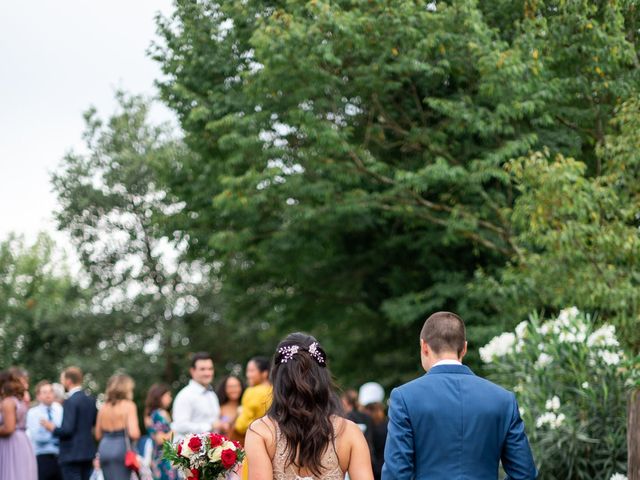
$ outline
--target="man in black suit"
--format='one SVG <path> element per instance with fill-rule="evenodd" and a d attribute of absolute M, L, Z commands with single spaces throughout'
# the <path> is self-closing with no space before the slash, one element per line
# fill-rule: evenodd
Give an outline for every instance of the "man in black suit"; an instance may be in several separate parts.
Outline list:
<path fill-rule="evenodd" d="M 54 436 L 60 438 L 60 446 L 59 461 L 64 480 L 88 480 L 92 472 L 92 462 L 95 456 L 96 450 L 93 432 L 96 420 L 97 412 L 95 399 L 82 392 L 83 373 L 78 367 L 69 367 L 61 374 L 61 382 L 69 394 L 63 405 L 63 419 L 61 427 L 57 427 L 51 422 L 44 420 L 42 422 L 46 429 L 52 432 Z"/>

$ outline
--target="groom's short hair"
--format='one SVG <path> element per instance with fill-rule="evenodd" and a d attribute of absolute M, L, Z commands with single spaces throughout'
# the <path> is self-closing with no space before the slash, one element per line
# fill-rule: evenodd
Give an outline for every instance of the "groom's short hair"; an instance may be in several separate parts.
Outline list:
<path fill-rule="evenodd" d="M 449 312 L 438 312 L 431 315 L 425 322 L 420 335 L 422 340 L 437 354 L 447 351 L 450 352 L 456 352 L 459 356 L 464 349 L 466 339 L 466 335 L 464 321 L 456 314 Z"/>

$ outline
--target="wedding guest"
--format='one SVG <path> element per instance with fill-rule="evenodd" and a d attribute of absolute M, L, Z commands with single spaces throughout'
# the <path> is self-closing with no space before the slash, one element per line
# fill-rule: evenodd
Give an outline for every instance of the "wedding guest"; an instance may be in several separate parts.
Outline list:
<path fill-rule="evenodd" d="M 243 437 L 253 421 L 265 415 L 272 401 L 272 387 L 269 380 L 270 362 L 268 358 L 260 356 L 255 356 L 247 364 L 246 371 L 246 375 L 249 386 L 244 392 L 242 397 L 240 413 L 235 421 L 234 430 Z"/>
<path fill-rule="evenodd" d="M 364 411 L 369 415 L 372 420 L 372 455 L 374 478 L 377 480 L 381 479 L 382 468 L 384 461 L 384 453 L 387 435 L 388 420 L 386 416 L 384 404 L 385 393 L 383 387 L 379 384 L 375 382 L 369 382 L 362 385 L 359 390 L 358 401 L 363 407 Z"/>
<path fill-rule="evenodd" d="M 54 402 L 59 403 L 57 404 L 63 405 L 65 400 L 65 391 L 64 387 L 61 383 L 55 382 L 51 384 L 53 392 L 54 398 Z"/>
<path fill-rule="evenodd" d="M 150 426 L 147 427 L 147 431 L 153 442 L 153 448 L 151 458 L 151 469 L 154 480 L 174 480 L 178 478 L 177 473 L 171 466 L 170 461 L 163 459 L 163 445 L 166 440 L 172 441 L 173 432 L 171 430 L 171 419 L 169 411 L 172 401 L 172 396 L 169 387 L 164 384 L 155 384 L 150 387 L 148 392 L 145 404 L 145 416 L 150 417 Z"/>
<path fill-rule="evenodd" d="M 212 357 L 207 353 L 202 352 L 192 355 L 190 371 L 191 380 L 176 396 L 173 407 L 173 419 L 172 428 L 175 434 L 174 440 L 180 440 L 190 433 L 200 433 L 214 430 L 217 431 L 220 427 L 220 407 L 218 398 L 211 386 L 214 376 L 214 365 Z"/>
<path fill-rule="evenodd" d="M 255 356 L 247 364 L 246 371 L 246 375 L 249 386 L 245 391 L 242 398 L 240 412 L 234 424 L 234 438 L 236 438 L 242 443 L 244 443 L 244 437 L 249 427 L 253 421 L 265 415 L 271 403 L 272 397 L 272 387 L 269 380 L 270 362 L 268 358 L 260 356 Z M 246 458 L 242 470 L 242 479 L 247 480 L 248 476 L 248 463 Z"/>
<path fill-rule="evenodd" d="M 220 420 L 221 422 L 220 433 L 228 437 L 233 437 L 232 431 L 232 427 L 239 413 L 240 404 L 245 388 L 244 384 L 238 376 L 234 375 L 228 375 L 221 382 L 216 391 L 220 403 L 221 415 Z"/>
<path fill-rule="evenodd" d="M 32 445 L 26 433 L 26 425 L 27 407 L 24 402 L 25 387 L 20 378 L 10 371 L 1 371 L 0 376 L 0 480 L 37 480 L 37 468 L 36 459 Z"/>
<path fill-rule="evenodd" d="M 129 442 L 137 440 L 140 436 L 136 404 L 133 401 L 133 392 L 135 384 L 130 376 L 123 374 L 115 374 L 108 381 L 105 396 L 105 402 L 99 410 L 96 423 L 95 436 L 99 442 L 98 453 L 100 464 L 105 480 L 129 480 L 132 472 L 125 466 L 125 456 Z"/>
<path fill-rule="evenodd" d="M 341 397 L 343 409 L 345 413 L 346 418 L 354 422 L 360 429 L 365 437 L 371 453 L 373 462 L 373 421 L 371 416 L 361 410 L 361 406 L 358 400 L 358 392 L 352 389 L 348 389 L 343 393 Z"/>
<path fill-rule="evenodd" d="M 29 409 L 31 402 L 31 396 L 29 390 L 29 375 L 27 370 L 23 368 L 19 367 L 10 367 L 9 371 L 17 377 L 21 382 L 23 384 L 24 390 L 23 398 L 22 399 Z"/>
<path fill-rule="evenodd" d="M 273 387 L 273 401 L 265 417 L 253 422 L 247 433 L 245 445 L 249 464 L 249 480 L 272 478 L 284 480 L 303 478 L 310 480 L 342 480 L 347 472 L 351 480 L 372 480 L 371 458 L 365 438 L 357 425 L 341 416 L 340 400 L 335 394 L 331 375 L 327 366 L 326 353 L 316 339 L 306 334 L 296 333 L 286 337 L 277 347 L 272 373 Z"/>
<path fill-rule="evenodd" d="M 39 480 L 63 480 L 58 461 L 60 441 L 40 423 L 43 418 L 54 423 L 56 427 L 60 427 L 62 423 L 63 411 L 63 406 L 54 401 L 54 394 L 51 382 L 44 380 L 35 385 L 35 393 L 38 404 L 30 409 L 27 415 L 27 430 L 35 451 L 37 462 Z"/>
<path fill-rule="evenodd" d="M 93 428 L 96 422 L 96 403 L 94 398 L 86 394 L 82 389 L 83 375 L 82 370 L 76 367 L 68 367 L 61 375 L 61 382 L 67 392 L 68 396 L 63 405 L 63 419 L 60 427 L 56 427 L 55 423 L 42 419 L 41 424 L 55 436 L 60 439 L 60 445 L 59 462 L 64 480 L 88 480 L 91 475 L 93 468 L 92 464 L 96 451 L 92 433 Z"/>

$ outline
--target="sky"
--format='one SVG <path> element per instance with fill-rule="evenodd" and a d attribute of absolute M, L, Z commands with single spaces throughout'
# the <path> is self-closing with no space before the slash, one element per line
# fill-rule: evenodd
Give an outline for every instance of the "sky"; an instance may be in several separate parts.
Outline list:
<path fill-rule="evenodd" d="M 161 74 L 159 66 L 147 56 L 146 51 L 156 37 L 154 17 L 158 11 L 167 16 L 172 10 L 171 0 L 65 0 L 56 2 L 50 0 L 0 1 L 0 242 L 13 232 L 24 235 L 31 242 L 40 231 L 55 233 L 52 211 L 56 209 L 56 199 L 51 189 L 50 176 L 66 153 L 71 150 L 82 151 L 83 111 L 94 105 L 103 118 L 115 111 L 114 91 L 119 88 L 135 94 L 156 95 L 154 82 Z M 160 105 L 152 111 L 152 121 L 173 120 L 171 113 Z M 53 234 L 58 242 L 66 242 L 65 235 Z"/>

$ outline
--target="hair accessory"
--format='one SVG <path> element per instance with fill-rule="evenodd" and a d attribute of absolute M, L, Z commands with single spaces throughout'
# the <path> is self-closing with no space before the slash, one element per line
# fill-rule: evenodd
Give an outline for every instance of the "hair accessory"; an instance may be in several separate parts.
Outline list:
<path fill-rule="evenodd" d="M 300 345 L 293 345 L 289 346 L 282 347 L 277 351 L 281 356 L 279 363 L 287 363 L 291 359 L 292 359 L 294 355 L 298 353 L 300 349 Z"/>
<path fill-rule="evenodd" d="M 308 351 L 310 356 L 321 366 L 326 366 L 326 361 L 324 355 L 320 349 L 318 342 L 314 342 L 307 348 L 302 347 L 299 345 L 291 345 L 282 347 L 277 350 L 279 357 L 276 361 L 279 364 L 286 363 L 302 350 Z"/>
<path fill-rule="evenodd" d="M 319 348 L 319 344 L 317 342 L 313 342 L 309 347 L 308 349 L 309 353 L 320 365 L 324 365 L 326 362 L 324 357 L 322 353 Z"/>

